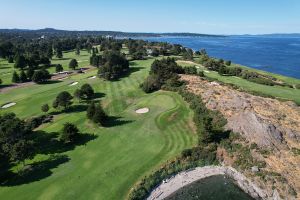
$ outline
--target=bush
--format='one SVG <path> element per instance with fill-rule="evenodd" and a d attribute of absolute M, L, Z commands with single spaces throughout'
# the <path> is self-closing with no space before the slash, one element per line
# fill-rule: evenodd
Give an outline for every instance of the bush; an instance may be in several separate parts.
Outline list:
<path fill-rule="evenodd" d="M 41 106 L 41 108 L 42 112 L 43 112 L 47 113 L 49 110 L 49 105 L 47 104 L 45 104 Z"/>
<path fill-rule="evenodd" d="M 185 67 L 184 69 L 184 73 L 187 74 L 193 75 L 197 74 L 197 68 L 194 66 L 188 66 L 190 67 Z"/>
<path fill-rule="evenodd" d="M 228 66 L 230 66 L 231 65 L 231 61 L 229 60 L 224 63 Z"/>

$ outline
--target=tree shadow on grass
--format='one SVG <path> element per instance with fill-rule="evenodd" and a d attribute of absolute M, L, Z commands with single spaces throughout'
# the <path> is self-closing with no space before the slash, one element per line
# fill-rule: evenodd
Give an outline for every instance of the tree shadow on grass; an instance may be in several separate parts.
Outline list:
<path fill-rule="evenodd" d="M 64 81 L 54 80 L 47 80 L 49 81 L 45 81 L 41 83 L 39 83 L 40 85 L 53 84 L 60 83 Z"/>
<path fill-rule="evenodd" d="M 84 133 L 82 133 L 79 135 L 74 143 L 63 143 L 65 142 L 59 140 L 59 133 L 56 132 L 48 133 L 41 131 L 37 131 L 33 137 L 35 140 L 36 152 L 39 154 L 51 154 L 62 153 L 73 150 L 78 146 L 82 146 L 87 144 L 89 142 L 96 139 L 98 136 L 90 134 Z"/>
<path fill-rule="evenodd" d="M 26 184 L 33 182 L 42 180 L 43 179 L 52 175 L 52 171 L 51 170 L 58 167 L 58 166 L 67 162 L 71 159 L 66 156 L 67 155 L 53 155 L 48 159 L 43 161 L 37 162 L 33 164 L 25 166 L 22 171 L 16 174 L 12 173 L 11 173 L 9 178 L 0 185 L 4 186 L 14 186 Z"/>
<path fill-rule="evenodd" d="M 50 158 L 47 160 L 36 162 L 30 165 L 25 166 L 22 170 L 17 173 L 8 170 L 12 166 L 1 166 L 1 177 L 0 186 L 13 186 L 20 185 L 42 180 L 43 179 L 52 175 L 51 169 L 57 168 L 60 165 L 69 161 L 70 159 L 65 155 L 56 155 L 58 154 L 73 150 L 78 146 L 86 145 L 89 142 L 96 139 L 98 137 L 95 135 L 83 133 L 79 135 L 74 143 L 65 143 L 59 140 L 59 133 L 54 132 L 50 133 L 47 133 L 43 131 L 36 131 L 31 136 L 35 143 L 35 154 L 39 154 L 50 155 Z"/>
<path fill-rule="evenodd" d="M 97 92 L 96 94 L 95 92 L 93 99 L 99 99 L 104 97 L 107 95 L 105 93 Z"/>
<path fill-rule="evenodd" d="M 9 65 L 7 64 L 0 64 L 3 66 L 0 66 L 0 69 L 10 69 L 13 68 L 9 66 L 7 67 L 2 65 Z"/>
<path fill-rule="evenodd" d="M 54 58 L 51 60 L 57 61 L 61 61 L 70 60 L 72 58 Z"/>
<path fill-rule="evenodd" d="M 13 86 L 13 84 L 1 84 L 0 87 L 0 89 L 3 89 L 4 88 Z"/>
<path fill-rule="evenodd" d="M 112 116 L 108 116 L 108 118 L 103 124 L 104 127 L 108 128 L 112 127 L 121 126 L 126 124 L 131 123 L 134 121 L 132 120 L 124 120 L 120 117 Z"/>
<path fill-rule="evenodd" d="M 68 113 L 77 113 L 86 111 L 88 107 L 88 105 L 84 105 L 80 104 L 78 105 L 74 105 L 69 108 L 64 112 Z"/>
<path fill-rule="evenodd" d="M 50 113 L 48 114 L 53 115 L 58 115 L 64 113 L 70 114 L 71 113 L 77 113 L 86 111 L 88 107 L 88 105 L 84 105 L 80 104 L 79 105 L 75 105 L 71 106 L 65 110 L 59 110 L 53 111 Z"/>

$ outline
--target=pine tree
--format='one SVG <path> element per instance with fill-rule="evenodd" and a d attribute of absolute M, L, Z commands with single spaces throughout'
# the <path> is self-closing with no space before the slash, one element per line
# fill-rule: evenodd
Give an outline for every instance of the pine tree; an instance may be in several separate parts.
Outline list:
<path fill-rule="evenodd" d="M 22 55 L 18 55 L 16 56 L 16 60 L 14 66 L 16 68 L 24 69 L 22 68 L 26 67 L 26 60 L 24 56 Z"/>
<path fill-rule="evenodd" d="M 31 81 L 34 73 L 34 69 L 31 67 L 29 67 L 26 73 L 26 75 L 29 81 L 30 80 Z"/>
<path fill-rule="evenodd" d="M 95 111 L 96 107 L 94 102 L 90 102 L 92 103 L 88 106 L 87 113 L 87 117 L 88 119 L 92 120 L 95 113 Z"/>
<path fill-rule="evenodd" d="M 20 74 L 20 82 L 25 83 L 23 82 L 27 82 L 27 77 L 23 69 Z"/>
<path fill-rule="evenodd" d="M 12 82 L 15 83 L 19 83 L 20 82 L 20 78 L 16 71 L 14 71 L 12 78 Z"/>
<path fill-rule="evenodd" d="M 78 63 L 76 59 L 72 59 L 69 64 L 69 68 L 70 68 L 74 70 L 76 69 L 77 66 L 78 68 Z"/>
<path fill-rule="evenodd" d="M 92 119 L 95 123 L 102 125 L 104 125 L 105 121 L 107 120 L 107 116 L 102 107 L 100 103 L 96 105 L 95 108 L 95 112 Z"/>
<path fill-rule="evenodd" d="M 61 59 L 62 57 L 63 59 L 63 54 L 61 48 L 58 48 L 56 51 L 56 57 Z"/>
<path fill-rule="evenodd" d="M 80 134 L 78 129 L 74 124 L 70 123 L 66 123 L 65 125 L 64 123 L 64 126 L 62 130 L 61 137 L 60 139 L 64 142 L 67 143 L 74 142 L 79 135 Z"/>

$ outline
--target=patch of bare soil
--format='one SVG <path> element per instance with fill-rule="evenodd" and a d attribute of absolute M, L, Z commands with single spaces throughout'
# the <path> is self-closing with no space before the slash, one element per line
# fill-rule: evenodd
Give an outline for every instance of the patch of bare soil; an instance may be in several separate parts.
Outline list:
<path fill-rule="evenodd" d="M 281 102 L 275 99 L 265 98 L 253 95 L 235 90 L 230 87 L 214 82 L 210 82 L 199 77 L 187 75 L 182 75 L 181 79 L 187 82 L 187 89 L 191 92 L 200 95 L 208 108 L 214 110 L 219 110 L 228 121 L 226 128 L 240 134 L 249 143 L 256 143 L 261 150 L 271 152 L 267 155 L 259 155 L 256 151 L 256 156 L 261 157 L 266 163 L 266 170 L 278 173 L 287 180 L 286 185 L 291 185 L 300 196 L 300 156 L 292 152 L 292 150 L 300 150 L 300 108 L 292 102 Z M 279 191 L 282 195 L 292 193 L 291 191 Z M 232 160 L 228 160 L 228 164 L 232 164 Z M 223 151 L 221 153 L 225 155 Z"/>

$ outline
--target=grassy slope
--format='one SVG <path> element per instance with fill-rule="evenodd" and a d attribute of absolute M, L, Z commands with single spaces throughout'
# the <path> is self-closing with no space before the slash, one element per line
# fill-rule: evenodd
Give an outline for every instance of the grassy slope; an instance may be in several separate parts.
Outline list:
<path fill-rule="evenodd" d="M 275 86 L 270 86 L 254 83 L 238 77 L 232 76 L 222 76 L 220 75 L 216 72 L 207 70 L 202 66 L 198 64 L 194 64 L 187 62 L 181 61 L 177 62 L 183 66 L 193 66 L 195 65 L 200 67 L 200 70 L 205 70 L 204 74 L 208 77 L 216 79 L 221 82 L 233 84 L 243 89 L 243 90 L 250 91 L 258 92 L 276 97 L 277 97 L 284 100 L 290 100 L 294 101 L 298 104 L 300 105 L 300 90 L 298 89 L 291 88 L 287 87 Z M 275 75 L 267 72 L 262 72 L 262 73 L 273 76 L 290 84 L 300 84 L 300 80 L 292 78 L 279 75 Z M 252 71 L 256 71 L 260 72 L 262 71 L 254 70 L 256 69 L 251 69 Z"/>
<path fill-rule="evenodd" d="M 43 173 L 46 177 L 27 184 L 10 187 L 0 187 L 0 199 L 120 199 L 124 199 L 131 187 L 143 176 L 169 159 L 180 153 L 183 149 L 194 145 L 197 139 L 188 123 L 192 120 L 192 112 L 180 96 L 174 93 L 161 91 L 148 95 L 144 94 L 138 87 L 148 73 L 149 67 L 153 60 L 131 62 L 136 70 L 128 77 L 115 82 L 108 82 L 97 79 L 89 80 L 86 78 L 96 74 L 95 70 L 82 75 L 72 76 L 70 80 L 59 83 L 46 85 L 34 85 L 27 88 L 21 88 L 13 90 L 8 93 L 0 95 L 0 105 L 10 101 L 17 102 L 17 105 L 6 110 L 0 109 L 0 113 L 12 111 L 22 118 L 40 114 L 40 106 L 44 103 L 50 103 L 60 91 L 65 90 L 72 92 L 85 82 L 89 82 L 97 92 L 105 93 L 102 102 L 107 112 L 111 115 L 121 117 L 129 123 L 108 128 L 100 128 L 89 123 L 85 116 L 85 111 L 57 115 L 54 122 L 43 126 L 43 130 L 49 133 L 59 131 L 65 122 L 71 122 L 76 123 L 82 132 L 94 134 L 99 136 L 85 145 L 76 147 L 73 151 L 64 152 L 71 160 L 50 170 L 49 175 Z M 150 107 L 150 112 L 144 115 L 137 115 L 133 110 L 144 106 Z M 35 161 L 47 159 L 48 155 L 37 155 Z M 74 80 L 79 81 L 78 85 L 72 87 L 67 85 Z M 37 175 L 33 174 L 33 181 Z"/>

